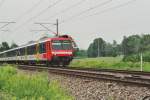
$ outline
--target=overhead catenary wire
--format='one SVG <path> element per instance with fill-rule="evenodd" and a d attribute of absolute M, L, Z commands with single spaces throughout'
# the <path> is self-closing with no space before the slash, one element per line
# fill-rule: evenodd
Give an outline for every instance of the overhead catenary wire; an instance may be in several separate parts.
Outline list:
<path fill-rule="evenodd" d="M 112 10 L 120 8 L 126 6 L 131 3 L 136 1 L 138 0 L 131 0 L 129 1 L 124 3 L 110 8 L 104 10 L 90 15 L 86 16 L 87 17 L 88 17 L 101 14 Z"/>
<path fill-rule="evenodd" d="M 0 30 L 4 28 L 10 24 L 14 23 L 16 22 L 0 22 L 1 24 L 5 24 L 4 25 L 0 27 Z"/>
<path fill-rule="evenodd" d="M 40 0 L 30 8 L 24 13 L 18 17 L 17 16 L 16 20 L 20 20 L 21 19 L 26 15 L 32 12 L 35 8 L 39 6 L 43 0 Z"/>
<path fill-rule="evenodd" d="M 62 1 L 63 0 L 57 0 L 57 1 L 50 5 L 46 8 L 41 11 L 37 14 L 26 21 L 22 24 L 18 26 L 18 27 L 14 29 L 16 31 L 20 29 L 22 27 L 27 23 L 33 21 L 31 20 L 35 19 L 43 14 L 48 11 L 48 10 L 56 5 Z"/>
<path fill-rule="evenodd" d="M 1 0 L 0 3 L 0 8 L 2 6 L 5 1 L 6 0 Z"/>
<path fill-rule="evenodd" d="M 53 33 L 53 34 L 57 33 L 53 31 L 47 27 L 42 23 L 36 23 L 34 24 L 39 24 L 40 25 L 47 30 Z"/>
<path fill-rule="evenodd" d="M 80 0 L 80 1 L 74 4 L 69 6 L 69 7 L 66 8 L 61 10 L 61 11 L 56 13 L 51 16 L 47 17 L 49 18 L 43 19 L 46 20 L 51 19 L 52 18 L 63 13 L 65 13 L 74 8 L 82 4 L 86 1 L 88 0 Z"/>
<path fill-rule="evenodd" d="M 113 1 L 114 0 L 107 0 L 107 1 L 100 3 L 87 9 L 76 14 L 70 17 L 66 20 L 64 20 L 60 23 L 63 23 L 67 21 L 67 20 L 71 20 L 82 15 L 91 11 L 105 5 Z"/>
<path fill-rule="evenodd" d="M 130 1 L 121 4 L 113 7 L 112 7 L 102 10 L 100 12 L 94 13 L 95 14 L 88 15 L 78 19 L 78 20 L 85 19 L 89 17 L 95 16 L 101 14 L 126 6 L 129 4 L 138 0 L 130 0 Z M 70 21 L 73 20 L 74 18 L 78 17 L 78 16 L 71 17 L 66 20 L 64 20 L 61 23 L 65 23 Z M 80 15 L 79 16 L 80 16 Z M 76 20 L 77 20 L 77 19 Z"/>

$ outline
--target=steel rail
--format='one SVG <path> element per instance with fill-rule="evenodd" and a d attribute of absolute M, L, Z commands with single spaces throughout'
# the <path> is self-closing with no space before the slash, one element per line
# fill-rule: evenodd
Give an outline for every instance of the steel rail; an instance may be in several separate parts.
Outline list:
<path fill-rule="evenodd" d="M 19 65 L 18 68 L 28 70 L 36 70 L 41 71 L 45 70 L 51 73 L 61 74 L 69 76 L 73 76 L 77 77 L 93 79 L 99 80 L 114 81 L 112 82 L 123 83 L 132 85 L 136 85 L 146 87 L 150 87 L 150 78 L 147 78 L 147 76 L 148 72 L 146 75 L 146 79 L 145 77 L 142 77 L 136 75 L 138 74 L 134 70 L 133 73 L 126 71 L 123 72 L 123 70 L 118 72 L 120 73 L 118 75 L 117 71 L 113 70 L 114 71 L 109 70 L 109 75 L 107 72 L 106 74 L 104 70 L 103 69 L 103 74 L 102 72 L 101 74 L 102 70 L 98 71 L 100 70 L 93 71 L 88 69 L 88 70 L 79 69 L 63 68 L 59 68 L 45 67 L 35 66 Z M 142 74 L 142 71 L 141 73 L 140 71 L 141 74 L 140 75 L 144 76 L 145 74 Z"/>

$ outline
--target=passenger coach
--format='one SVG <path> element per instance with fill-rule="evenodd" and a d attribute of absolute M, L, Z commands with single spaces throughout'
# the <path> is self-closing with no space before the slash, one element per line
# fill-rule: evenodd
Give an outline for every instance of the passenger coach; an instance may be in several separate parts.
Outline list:
<path fill-rule="evenodd" d="M 5 51 L 0 53 L 0 62 L 2 63 L 7 62 L 5 63 L 10 63 L 27 64 L 39 64 L 56 65 L 65 66 L 69 64 L 72 60 L 74 55 L 75 50 L 77 47 L 75 43 L 72 38 L 66 35 L 57 37 L 49 38 L 48 38 L 42 41 L 38 41 L 34 43 L 29 44 L 27 45 L 12 49 Z"/>

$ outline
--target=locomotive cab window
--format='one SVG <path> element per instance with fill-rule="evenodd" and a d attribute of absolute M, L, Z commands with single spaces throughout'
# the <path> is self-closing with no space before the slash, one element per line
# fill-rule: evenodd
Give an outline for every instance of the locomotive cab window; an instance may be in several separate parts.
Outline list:
<path fill-rule="evenodd" d="M 72 48 L 71 41 L 69 40 L 53 40 L 52 43 L 52 49 L 55 50 L 71 50 Z"/>
<path fill-rule="evenodd" d="M 61 41 L 57 40 L 53 40 L 52 43 L 52 49 L 55 50 L 61 50 L 62 48 Z"/>
<path fill-rule="evenodd" d="M 63 40 L 65 41 L 62 41 L 62 46 L 64 50 L 68 50 L 72 49 L 71 41 L 67 40 Z"/>

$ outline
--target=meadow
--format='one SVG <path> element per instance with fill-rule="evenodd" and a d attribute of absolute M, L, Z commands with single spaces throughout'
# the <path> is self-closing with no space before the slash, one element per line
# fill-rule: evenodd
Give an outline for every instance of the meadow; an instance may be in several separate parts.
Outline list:
<path fill-rule="evenodd" d="M 73 67 L 78 67 L 87 68 L 91 68 L 106 69 L 111 69 L 126 70 L 132 70 L 139 71 L 140 69 L 140 62 L 126 62 L 122 61 L 122 57 L 101 57 L 99 58 L 85 58 L 75 59 L 71 62 L 70 66 Z M 150 71 L 150 62 L 144 62 L 143 65 L 143 71 Z"/>
<path fill-rule="evenodd" d="M 48 74 L 45 72 L 37 73 L 39 74 L 27 75 L 28 74 L 18 72 L 16 68 L 9 66 L 1 67 L 0 68 L 0 100 L 71 100 L 73 99 L 65 90 L 61 88 L 59 83 L 56 81 L 49 81 L 48 78 Z"/>

